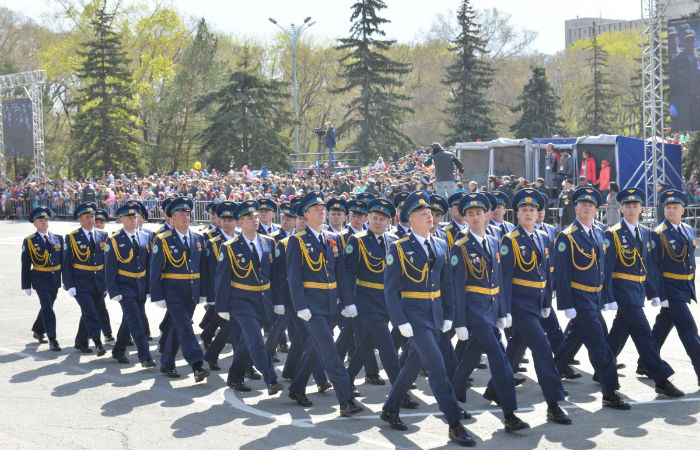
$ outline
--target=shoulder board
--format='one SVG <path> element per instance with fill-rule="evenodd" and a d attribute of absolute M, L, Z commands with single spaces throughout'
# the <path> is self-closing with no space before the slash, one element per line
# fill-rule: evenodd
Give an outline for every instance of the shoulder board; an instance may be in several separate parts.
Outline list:
<path fill-rule="evenodd" d="M 239 237 L 240 236 L 236 236 L 222 244 L 225 245 L 230 245 L 238 241 Z"/>
<path fill-rule="evenodd" d="M 601 231 L 605 231 L 606 229 L 606 228 L 599 225 L 593 222 L 592 227 L 593 228 L 597 229 Z"/>
<path fill-rule="evenodd" d="M 351 231 L 349 229 L 345 228 L 338 233 L 336 234 L 341 235 L 347 234 Z"/>
<path fill-rule="evenodd" d="M 260 235 L 261 237 L 262 238 L 274 241 L 274 238 L 269 235 Z"/>
<path fill-rule="evenodd" d="M 650 228 L 647 227 L 643 225 L 639 224 L 639 228 L 644 229 L 651 231 Z"/>
<path fill-rule="evenodd" d="M 541 234 L 545 236 L 549 236 L 547 232 L 543 231 L 545 230 L 537 229 L 539 230 L 535 230 L 540 234 Z"/>
<path fill-rule="evenodd" d="M 461 245 L 469 241 L 470 237 L 469 235 L 466 235 L 454 243 L 454 245 Z"/>
<path fill-rule="evenodd" d="M 515 238 L 520 235 L 519 231 L 516 229 L 506 235 L 507 236 L 510 238 Z"/>
<path fill-rule="evenodd" d="M 280 231 L 281 230 L 277 230 L 273 232 L 268 235 L 268 236 L 272 237 L 276 237 L 275 236 L 279 235 Z"/>
<path fill-rule="evenodd" d="M 34 233 L 33 233 L 30 235 L 25 238 L 27 239 L 31 239 L 35 237 L 36 236 L 36 232 Z"/>
<path fill-rule="evenodd" d="M 294 236 L 299 237 L 304 236 L 306 234 L 305 230 L 301 230 L 303 231 L 300 231 L 294 234 Z"/>
<path fill-rule="evenodd" d="M 360 232 L 356 234 L 355 233 L 355 237 L 359 238 L 363 237 L 367 235 L 367 231 L 365 230 Z"/>
<path fill-rule="evenodd" d="M 442 228 L 443 231 L 447 231 L 451 229 L 452 229 L 453 226 L 452 223 L 449 223 Z"/>
<path fill-rule="evenodd" d="M 579 228 L 575 225 L 571 225 L 564 230 L 561 232 L 567 235 L 569 235 L 578 229 Z"/>
<path fill-rule="evenodd" d="M 514 227 L 516 226 L 512 223 L 507 221 L 504 221 L 504 224 L 509 225 Z"/>
<path fill-rule="evenodd" d="M 121 231 L 122 230 L 118 230 L 109 235 L 109 238 L 113 238 L 117 236 Z"/>
<path fill-rule="evenodd" d="M 392 231 L 390 231 L 386 233 L 386 235 L 392 237 L 396 239 L 398 239 L 398 236 Z"/>
<path fill-rule="evenodd" d="M 664 223 L 659 224 L 654 230 L 657 233 L 661 233 L 667 229 L 667 225 Z"/>
<path fill-rule="evenodd" d="M 401 238 L 394 242 L 395 244 L 399 244 L 405 242 L 409 240 L 409 236 L 405 236 Z"/>
<path fill-rule="evenodd" d="M 221 240 L 221 235 L 217 235 L 216 237 L 210 239 L 211 242 L 216 242 L 220 240 Z"/>
<path fill-rule="evenodd" d="M 280 243 L 284 243 L 285 246 L 285 248 L 291 236 L 290 234 L 289 236 L 287 236 L 279 241 Z"/>
<path fill-rule="evenodd" d="M 608 229 L 610 231 L 615 232 L 621 229 L 621 223 L 617 223 Z"/>
<path fill-rule="evenodd" d="M 157 238 L 164 239 L 172 235 L 172 231 L 167 231 L 165 232 L 159 233 L 157 236 Z"/>
<path fill-rule="evenodd" d="M 80 231 L 80 227 L 79 229 L 74 230 L 69 233 L 70 234 L 75 234 L 79 232 Z"/>
<path fill-rule="evenodd" d="M 442 227 L 441 228 L 446 226 L 450 224 L 450 222 L 439 222 L 438 225 L 438 227 Z"/>

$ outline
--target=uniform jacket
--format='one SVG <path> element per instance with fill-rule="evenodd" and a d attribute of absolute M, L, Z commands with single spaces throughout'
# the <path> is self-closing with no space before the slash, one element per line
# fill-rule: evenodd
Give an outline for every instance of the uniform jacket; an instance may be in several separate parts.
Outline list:
<path fill-rule="evenodd" d="M 650 297 L 658 297 L 662 300 L 671 300 L 688 302 L 692 299 L 696 300 L 695 281 L 695 260 L 694 255 L 696 247 L 696 240 L 693 228 L 681 223 L 686 239 L 673 227 L 673 225 L 665 219 L 660 225 L 655 228 L 652 234 L 652 251 L 650 257 L 650 272 L 653 272 L 653 282 L 648 285 Z"/>
<path fill-rule="evenodd" d="M 646 286 L 651 281 L 647 272 L 648 259 L 651 248 L 651 231 L 647 228 L 640 225 L 639 230 L 642 246 L 641 251 L 637 246 L 636 238 L 622 220 L 605 231 L 606 263 L 606 289 L 604 289 L 604 303 L 610 303 L 616 301 L 618 305 L 643 307 L 646 294 Z"/>
<path fill-rule="evenodd" d="M 465 234 L 461 232 L 459 225 L 453 220 L 449 224 L 443 227 L 442 230 L 446 235 L 449 248 L 452 248 L 455 242 L 464 236 Z M 465 231 L 469 229 L 465 228 Z"/>
<path fill-rule="evenodd" d="M 188 229 L 188 242 L 190 249 L 190 254 L 186 255 L 184 244 L 175 230 L 171 230 L 157 235 L 151 252 L 150 271 L 150 287 L 151 301 L 182 302 L 193 301 L 197 303 L 206 293 L 206 283 L 202 283 L 201 275 L 207 276 L 201 272 L 204 267 L 205 249 L 206 244 L 203 236 Z"/>
<path fill-rule="evenodd" d="M 147 234 L 137 230 L 135 235 L 139 248 L 135 249 L 131 240 L 122 228 L 108 237 L 105 249 L 105 279 L 107 291 L 111 298 L 118 296 L 134 298 L 140 300 L 145 300 L 149 287 L 148 269 L 150 262 L 149 252 L 151 243 Z"/>
<path fill-rule="evenodd" d="M 64 286 L 67 290 L 73 287 L 78 291 L 104 292 L 106 290 L 104 264 L 104 250 L 108 233 L 97 229 L 93 229 L 93 238 L 95 242 L 95 251 L 91 250 L 89 241 L 82 229 L 82 227 L 66 235 L 64 242 L 64 260 L 62 265 Z"/>
<path fill-rule="evenodd" d="M 490 227 L 493 232 L 493 236 L 500 242 L 504 235 L 501 228 L 501 224 L 496 223 L 495 221 L 491 220 L 489 224 Z M 516 227 L 511 222 L 504 221 L 503 224 L 505 226 L 506 232 L 505 234 L 512 232 Z"/>
<path fill-rule="evenodd" d="M 276 244 L 272 269 L 272 299 L 273 305 L 284 305 L 286 309 L 292 309 L 293 305 L 291 301 L 287 276 L 286 263 L 286 250 L 290 239 L 294 235 L 290 235 L 280 240 Z"/>
<path fill-rule="evenodd" d="M 48 249 L 44 240 L 38 232 L 37 232 L 25 238 L 22 245 L 21 262 L 22 266 L 21 275 L 21 284 L 23 290 L 32 289 L 56 290 L 60 287 L 62 262 L 64 257 L 64 241 L 62 236 L 47 232 L 47 236 L 49 243 Z"/>

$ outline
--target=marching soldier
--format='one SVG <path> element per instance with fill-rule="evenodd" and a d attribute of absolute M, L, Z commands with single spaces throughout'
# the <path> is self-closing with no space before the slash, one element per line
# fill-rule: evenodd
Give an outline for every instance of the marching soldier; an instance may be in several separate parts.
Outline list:
<path fill-rule="evenodd" d="M 603 296 L 602 292 L 605 282 L 606 249 L 603 244 L 604 240 L 603 230 L 593 223 L 596 211 L 602 200 L 599 191 L 590 187 L 581 187 L 574 192 L 571 199 L 576 216 L 574 222 L 558 235 L 556 241 L 554 281 L 557 292 L 557 309 L 564 310 L 567 318 L 576 319 L 574 331 L 566 335 L 555 357 L 555 361 L 560 372 L 568 365 L 578 348 L 576 341 L 579 337 L 588 350 L 590 360 L 600 381 L 603 395 L 603 406 L 623 410 L 630 409 L 630 405 L 621 398 L 617 392 L 619 385 L 615 357 L 605 337 L 604 321 L 600 312 L 603 305 Z"/>
<path fill-rule="evenodd" d="M 209 223 L 200 227 L 198 232 L 204 235 L 208 239 L 212 238 L 206 235 L 209 232 L 216 229 L 219 225 L 219 221 L 216 212 L 217 204 L 220 203 L 216 200 L 208 203 L 205 208 L 207 213 L 208 213 Z"/>
<path fill-rule="evenodd" d="M 292 203 L 288 202 L 280 203 L 280 228 L 276 231 L 269 235 L 274 238 L 277 243 L 293 233 L 295 228 L 296 215 Z"/>
<path fill-rule="evenodd" d="M 417 191 L 410 194 L 403 205 L 401 221 L 410 224 L 412 233 L 390 244 L 384 275 L 384 293 L 391 322 L 409 342 L 408 356 L 382 408 L 380 418 L 396 430 L 407 430 L 406 426 L 399 417 L 399 408 L 405 393 L 423 366 L 429 374 L 429 382 L 434 396 L 449 425 L 448 438 L 460 445 L 473 446 L 475 441 L 461 424 L 462 413 L 447 373 L 438 342 L 442 333 L 451 330 L 454 317 L 454 293 L 452 287 L 452 275 L 448 265 L 449 251 L 446 241 L 431 238 L 429 232 L 433 225 L 429 197 L 423 192 Z"/>
<path fill-rule="evenodd" d="M 348 214 L 348 204 L 343 198 L 332 198 L 325 204 L 328 211 L 328 225 L 324 225 L 324 230 L 328 231 L 332 233 L 339 234 L 343 232 L 345 225 L 346 217 Z"/>
<path fill-rule="evenodd" d="M 262 199 L 258 201 L 259 207 L 259 227 L 257 232 L 268 236 L 279 229 L 279 226 L 272 223 L 274 215 L 278 208 L 278 205 L 273 200 L 267 199 Z"/>
<path fill-rule="evenodd" d="M 226 242 L 221 246 L 219 254 L 219 263 L 216 270 L 216 311 L 224 320 L 237 322 L 242 337 L 235 347 L 232 368 L 229 374 L 228 385 L 239 392 L 251 390 L 244 382 L 244 376 L 251 358 L 255 366 L 262 374 L 267 387 L 268 395 L 273 395 L 281 391 L 283 387 L 278 381 L 270 355 L 265 349 L 261 328 L 266 315 L 265 303 L 270 303 L 270 270 L 272 265 L 275 243 L 273 238 L 257 232 L 260 225 L 257 212 L 259 207 L 257 202 L 250 200 L 238 204 L 233 214 L 241 228 L 241 234 Z"/>
<path fill-rule="evenodd" d="M 540 321 L 551 315 L 551 290 L 547 288 L 551 277 L 550 268 L 551 264 L 549 250 L 551 246 L 548 234 L 535 228 L 538 212 L 545 207 L 545 199 L 536 189 L 520 189 L 513 197 L 512 206 L 517 215 L 518 227 L 504 236 L 500 248 L 503 293 L 507 309 L 512 315 L 514 335 L 508 344 L 506 355 L 512 367 L 518 365 L 526 347 L 531 349 L 538 381 L 547 403 L 547 420 L 562 424 L 571 424 L 571 420 L 557 403 L 564 400 L 564 391 L 561 381 L 561 377 L 554 363 L 552 351 Z"/>
<path fill-rule="evenodd" d="M 97 305 L 97 311 L 101 327 L 105 337 L 105 342 L 114 342 L 115 340 L 112 334 L 112 331 L 109 313 L 106 307 L 104 292 L 101 299 Z M 109 220 L 109 214 L 105 209 L 97 208 L 94 214 L 94 227 L 98 230 L 104 231 L 108 220 Z"/>
<path fill-rule="evenodd" d="M 408 222 L 401 222 L 401 211 L 403 207 L 404 203 L 410 192 L 405 191 L 401 191 L 395 195 L 393 202 L 396 209 L 396 215 L 398 223 L 394 226 L 393 232 L 399 239 L 405 236 L 410 232 L 410 228 Z"/>
<path fill-rule="evenodd" d="M 461 214 L 458 206 L 461 199 L 465 196 L 465 192 L 460 192 L 452 194 L 448 197 L 447 202 L 448 202 L 450 215 L 452 219 L 450 223 L 442 228 L 442 231 L 446 234 L 448 246 L 452 248 L 453 244 L 463 236 L 467 232 L 468 228 L 464 218 Z"/>
<path fill-rule="evenodd" d="M 650 270 L 654 275 L 654 282 L 647 285 L 650 290 L 649 295 L 653 297 L 652 303 L 659 303 L 662 307 L 656 318 L 652 333 L 660 349 L 673 326 L 677 329 L 678 335 L 690 359 L 700 386 L 700 339 L 696 325 L 687 304 L 696 299 L 695 284 L 695 262 L 694 257 L 696 246 L 694 229 L 681 221 L 687 201 L 682 192 L 675 190 L 666 190 L 659 197 L 659 202 L 663 206 L 664 220 L 652 233 L 652 251 L 650 257 Z M 646 374 L 646 368 L 640 365 L 636 373 Z"/>
<path fill-rule="evenodd" d="M 429 196 L 431 210 L 433 217 L 433 226 L 430 230 L 431 236 L 447 241 L 447 235 L 439 226 L 443 216 L 447 213 L 449 206 L 447 200 L 441 195 L 434 194 Z"/>
<path fill-rule="evenodd" d="M 137 230 L 147 235 L 150 249 L 150 243 L 152 243 L 155 236 L 155 233 L 149 229 L 142 226 L 147 222 L 148 216 L 148 212 L 143 202 L 135 200 L 130 200 L 127 202 L 137 206 L 139 213 L 137 216 Z M 146 334 L 147 340 L 151 340 L 150 324 L 146 315 L 144 315 L 144 329 Z M 140 301 L 145 309 L 146 298 L 145 298 Z M 150 254 L 149 259 L 150 261 Z"/>
<path fill-rule="evenodd" d="M 457 392 L 457 399 L 466 402 L 466 378 L 478 362 L 482 352 L 486 353 L 492 378 L 492 382 L 483 395 L 487 400 L 498 402 L 504 414 L 505 431 L 513 432 L 530 427 L 513 413 L 517 408 L 513 370 L 502 349 L 494 331 L 495 326 L 501 329 L 509 327 L 507 308 L 501 288 L 501 263 L 497 240 L 485 232 L 486 223 L 485 216 L 490 207 L 489 200 L 483 192 L 466 194 L 460 201 L 458 206 L 461 213 L 466 219 L 470 231 L 453 245 L 451 262 L 454 278 L 454 291 L 456 299 L 455 331 L 459 340 L 468 340 L 471 331 L 472 338 L 467 344 L 462 357 L 453 377 L 453 384 Z"/>
<path fill-rule="evenodd" d="M 608 229 L 605 233 L 607 283 L 604 292 L 605 303 L 609 309 L 618 310 L 615 319 L 607 337 L 607 341 L 616 357 L 620 353 L 630 335 L 639 354 L 641 364 L 656 383 L 655 391 L 670 397 L 679 397 L 685 395 L 667 379 L 675 372 L 668 363 L 661 359 L 658 345 L 654 338 L 650 327 L 643 310 L 647 287 L 651 281 L 647 269 L 651 247 L 651 231 L 638 223 L 646 196 L 642 190 L 635 188 L 627 188 L 618 193 L 616 197 L 621 206 L 622 220 Z"/>
<path fill-rule="evenodd" d="M 288 272 L 288 282 L 293 305 L 298 317 L 305 321 L 305 326 L 309 336 L 310 346 L 305 350 L 294 378 L 289 388 L 289 396 L 302 406 L 311 406 L 311 402 L 305 395 L 306 385 L 317 354 L 333 385 L 340 407 L 340 416 L 349 416 L 363 410 L 362 406 L 354 400 L 347 371 L 336 350 L 329 322 L 336 309 L 339 298 L 349 316 L 353 317 L 357 315 L 356 308 L 349 295 L 343 259 L 337 236 L 322 230 L 326 212 L 323 194 L 319 191 L 312 191 L 303 198 L 300 204 L 300 213 L 308 219 L 306 228 L 291 237 L 288 244 L 286 257 L 287 267 L 299 268 Z"/>
<path fill-rule="evenodd" d="M 501 191 L 494 191 L 490 193 L 496 198 L 496 207 L 492 213 L 492 217 L 490 221 L 490 225 L 498 229 L 500 238 L 516 229 L 512 223 L 505 221 L 505 214 L 511 202 L 509 196 L 505 193 Z"/>
<path fill-rule="evenodd" d="M 156 235 L 172 230 L 170 223 L 171 219 L 168 213 L 168 207 L 173 198 L 169 197 L 161 201 L 162 217 L 165 223 L 154 233 L 151 248 L 153 248 L 156 244 Z M 171 320 L 170 315 L 166 313 L 158 326 L 161 334 L 158 344 L 159 353 L 162 353 L 167 339 L 171 324 Z M 150 275 L 149 277 L 149 284 L 150 282 Z"/>
<path fill-rule="evenodd" d="M 96 229 L 104 231 L 106 224 L 109 219 L 109 213 L 105 209 L 97 208 L 94 215 L 95 227 Z"/>
<path fill-rule="evenodd" d="M 56 320 L 53 307 L 61 281 L 61 266 L 64 248 L 62 236 L 55 235 L 48 230 L 49 220 L 52 216 L 52 211 L 46 206 L 38 206 L 31 211 L 29 221 L 33 224 L 37 231 L 24 239 L 22 247 L 21 262 L 22 266 L 21 277 L 21 286 L 27 295 L 31 297 L 32 289 L 36 290 L 40 303 L 39 317 L 41 325 L 41 333 L 35 330 L 33 337 L 41 343 L 46 342 L 43 338 L 44 331 L 49 338 L 50 350 L 59 352 L 61 349 L 56 339 Z"/>
<path fill-rule="evenodd" d="M 221 321 L 220 317 L 215 313 L 214 303 L 208 300 L 205 305 L 205 312 L 199 325 L 202 330 L 201 336 L 205 350 L 212 341 Z M 199 232 L 204 236 L 207 243 L 221 233 L 220 225 L 221 221 L 217 213 L 217 209 L 220 202 L 217 200 L 207 203 L 206 208 L 209 215 L 210 224 L 202 227 Z M 206 292 L 210 294 L 213 299 L 213 283 L 216 264 L 218 259 L 211 261 L 214 264 L 209 264 L 210 260 L 211 252 L 205 252 L 205 265 L 212 268 L 212 271 L 206 269 L 207 277 L 205 281 L 207 288 Z M 211 361 L 209 366 L 214 370 L 219 370 L 216 361 L 212 367 Z M 218 352 L 216 357 L 218 359 Z"/>
<path fill-rule="evenodd" d="M 189 230 L 193 200 L 187 197 L 177 197 L 168 204 L 167 214 L 171 219 L 173 229 L 157 235 L 152 250 L 150 265 L 150 285 L 151 301 L 161 307 L 165 307 L 172 323 L 169 329 L 161 360 L 161 372 L 172 378 L 176 378 L 180 376 L 175 367 L 175 356 L 180 345 L 186 361 L 191 365 L 196 382 L 202 382 L 210 373 L 202 367 L 203 353 L 194 335 L 191 322 L 196 305 L 207 292 L 202 291 L 201 274 L 203 264 L 205 243 L 203 236 Z"/>
<path fill-rule="evenodd" d="M 117 210 L 117 214 L 120 218 L 123 228 L 109 236 L 105 249 L 105 276 L 107 291 L 111 299 L 119 302 L 123 313 L 122 321 L 111 356 L 123 365 L 129 362 L 126 354 L 127 345 L 130 335 L 137 348 L 139 360 L 142 366 L 148 368 L 156 366 L 149 350 L 145 329 L 145 301 L 148 290 L 148 272 L 150 243 L 148 235 L 137 230 L 137 217 L 139 210 L 136 204 L 126 203 Z"/>

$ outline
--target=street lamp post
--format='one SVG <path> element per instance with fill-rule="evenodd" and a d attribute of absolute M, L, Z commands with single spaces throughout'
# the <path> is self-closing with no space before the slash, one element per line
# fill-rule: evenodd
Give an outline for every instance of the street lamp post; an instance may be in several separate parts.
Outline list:
<path fill-rule="evenodd" d="M 298 114 L 297 87 L 296 64 L 296 51 L 298 41 L 303 31 L 313 25 L 316 22 L 310 22 L 312 17 L 307 17 L 299 27 L 292 24 L 289 26 L 282 26 L 274 18 L 269 18 L 269 21 L 281 29 L 287 38 L 290 44 L 292 52 L 293 72 L 293 92 L 294 110 L 295 122 L 294 126 L 295 142 L 295 152 L 299 153 Z"/>

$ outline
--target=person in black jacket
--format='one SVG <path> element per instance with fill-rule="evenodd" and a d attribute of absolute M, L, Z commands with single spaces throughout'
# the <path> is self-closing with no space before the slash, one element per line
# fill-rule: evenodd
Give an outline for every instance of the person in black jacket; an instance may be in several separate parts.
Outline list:
<path fill-rule="evenodd" d="M 433 153 L 423 164 L 427 167 L 435 163 L 435 171 L 436 193 L 446 198 L 453 194 L 455 190 L 455 185 L 454 168 L 456 167 L 461 176 L 464 171 L 463 167 L 460 161 L 453 153 L 446 152 L 438 142 L 432 144 L 432 149 Z"/>
<path fill-rule="evenodd" d="M 336 136 L 334 127 L 330 122 L 326 122 L 325 125 L 326 130 L 325 139 L 325 144 L 328 150 L 329 154 L 329 159 L 330 167 L 336 166 L 335 165 L 334 150 L 336 146 Z"/>

